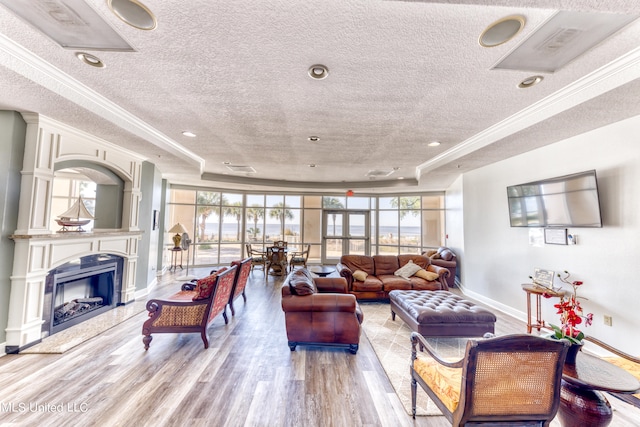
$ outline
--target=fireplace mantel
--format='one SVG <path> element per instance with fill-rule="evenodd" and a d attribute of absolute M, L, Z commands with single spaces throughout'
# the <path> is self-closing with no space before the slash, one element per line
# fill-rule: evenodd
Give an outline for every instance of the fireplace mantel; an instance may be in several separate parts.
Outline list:
<path fill-rule="evenodd" d="M 13 353 L 38 342 L 42 339 L 43 310 L 46 276 L 50 270 L 65 263 L 87 255 L 106 254 L 117 255 L 123 258 L 122 286 L 119 297 L 121 303 L 131 302 L 135 299 L 138 245 L 143 233 L 138 227 L 141 192 L 141 174 L 143 158 L 130 151 L 46 117 L 35 114 L 22 113 L 27 125 L 17 227 L 11 238 L 15 243 L 6 338 L 5 353 Z M 75 232 L 53 233 L 50 227 L 52 197 L 51 190 L 57 165 L 67 161 L 99 165 L 116 174 L 124 183 L 121 228 L 112 230 L 104 229 L 87 232 Z"/>
<path fill-rule="evenodd" d="M 6 352 L 11 353 L 39 342 L 42 338 L 43 308 L 43 300 L 47 274 L 52 269 L 65 263 L 88 255 L 103 254 L 117 255 L 124 258 L 122 282 L 119 299 L 125 304 L 135 299 L 136 268 L 138 255 L 138 243 L 142 235 L 141 231 L 114 231 L 112 232 L 86 233 L 65 233 L 34 235 L 13 235 L 12 238 L 15 242 L 14 263 L 14 273 L 12 277 L 12 288 L 10 296 L 9 317 Z"/>

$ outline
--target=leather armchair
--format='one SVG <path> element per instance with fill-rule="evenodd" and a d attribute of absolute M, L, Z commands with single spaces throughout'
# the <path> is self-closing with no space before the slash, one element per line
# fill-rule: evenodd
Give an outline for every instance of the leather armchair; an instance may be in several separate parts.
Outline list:
<path fill-rule="evenodd" d="M 288 275 L 281 288 L 282 298 L 282 308 L 285 313 L 285 320 L 288 344 L 292 352 L 300 344 L 346 346 L 353 355 L 357 353 L 363 315 L 357 303 L 355 296 L 348 293 L 346 280 L 342 277 L 336 278 L 313 278 L 306 268 L 296 270 Z"/>
<path fill-rule="evenodd" d="M 446 268 L 450 271 L 446 281 L 449 288 L 455 287 L 455 279 L 457 272 L 457 258 L 454 252 L 450 249 L 446 247 L 440 247 L 436 250 L 431 250 L 423 252 L 423 255 L 429 257 L 432 265 Z"/>

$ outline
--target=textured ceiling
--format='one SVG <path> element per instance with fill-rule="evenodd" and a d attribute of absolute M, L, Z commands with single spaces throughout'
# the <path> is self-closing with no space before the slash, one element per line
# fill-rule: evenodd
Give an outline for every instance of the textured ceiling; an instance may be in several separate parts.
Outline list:
<path fill-rule="evenodd" d="M 640 21 L 633 22 L 554 73 L 547 73 L 539 85 L 524 90 L 516 86 L 532 72 L 492 69 L 497 63 L 561 9 L 596 13 L 640 14 L 636 1 L 573 0 L 561 1 L 365 1 L 345 0 L 304 3 L 282 0 L 195 1 L 179 2 L 144 0 L 159 20 L 154 31 L 140 31 L 123 23 L 110 12 L 104 0 L 87 1 L 136 51 L 132 52 L 89 51 L 107 64 L 103 69 L 90 67 L 0 5 L 0 109 L 40 113 L 140 153 L 156 165 L 172 183 L 256 189 L 303 188 L 314 190 L 352 188 L 370 192 L 443 190 L 463 172 L 638 114 L 640 67 Z M 526 27 L 512 41 L 487 50 L 477 43 L 478 36 L 490 23 L 514 13 L 526 17 Z M 328 67 L 330 76 L 317 82 L 306 75 L 309 66 L 320 63 Z M 230 171 L 225 164 L 254 167 L 252 174 Z M 388 177 L 368 178 L 368 171 L 394 172 Z M 196 139 L 182 136 L 183 129 L 197 133 Z M 438 148 L 427 147 L 434 139 L 442 143 Z M 311 135 L 320 137 L 318 142 L 307 141 Z"/>

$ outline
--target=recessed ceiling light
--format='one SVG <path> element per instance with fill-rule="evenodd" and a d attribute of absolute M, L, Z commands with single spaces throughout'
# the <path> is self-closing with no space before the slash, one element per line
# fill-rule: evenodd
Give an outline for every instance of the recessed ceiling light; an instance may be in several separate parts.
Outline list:
<path fill-rule="evenodd" d="M 309 164 L 308 167 L 313 168 L 317 167 L 316 166 L 316 164 Z"/>
<path fill-rule="evenodd" d="M 76 52 L 75 54 L 78 59 L 79 59 L 86 64 L 97 68 L 104 68 L 105 64 L 97 57 L 91 54 L 83 52 Z"/>
<path fill-rule="evenodd" d="M 196 134 L 192 132 L 188 131 L 183 131 L 182 134 L 183 135 L 187 137 L 196 137 Z"/>
<path fill-rule="evenodd" d="M 326 78 L 328 75 L 328 68 L 325 66 L 320 64 L 316 64 L 311 66 L 308 71 L 309 76 L 314 79 L 320 80 Z"/>
<path fill-rule="evenodd" d="M 108 0 L 108 6 L 113 13 L 120 19 L 127 24 L 141 30 L 154 30 L 157 26 L 157 20 L 153 13 L 143 4 L 136 0 Z"/>
<path fill-rule="evenodd" d="M 480 36 L 478 41 L 481 46 L 486 47 L 494 47 L 505 43 L 515 37 L 522 29 L 525 23 L 525 18 L 522 16 L 507 16 L 493 23 L 486 28 Z"/>
<path fill-rule="evenodd" d="M 435 147 L 440 145 L 441 143 L 437 141 L 433 141 L 427 144 L 430 147 Z"/>
<path fill-rule="evenodd" d="M 317 136 L 311 136 L 307 138 L 309 139 L 308 140 L 312 142 L 317 142 L 321 139 Z"/>
<path fill-rule="evenodd" d="M 532 76 L 525 79 L 518 84 L 519 89 L 520 88 L 528 88 L 538 84 L 539 83 L 544 79 L 544 77 L 539 75 L 535 75 L 537 76 Z"/>

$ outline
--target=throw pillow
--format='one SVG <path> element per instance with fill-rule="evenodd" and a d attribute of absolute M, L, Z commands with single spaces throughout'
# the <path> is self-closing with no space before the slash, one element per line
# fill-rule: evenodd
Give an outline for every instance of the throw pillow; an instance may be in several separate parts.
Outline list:
<path fill-rule="evenodd" d="M 358 281 L 364 282 L 366 279 L 368 275 L 367 273 L 361 270 L 355 270 L 352 275 L 355 280 Z"/>
<path fill-rule="evenodd" d="M 208 299 L 211 295 L 215 287 L 217 276 L 228 268 L 224 267 L 212 274 L 202 279 L 198 280 L 196 286 L 195 291 L 194 289 L 195 294 L 192 299 L 194 301 Z"/>
<path fill-rule="evenodd" d="M 306 269 L 300 269 L 295 271 L 291 275 L 289 279 L 289 284 L 291 292 L 294 295 L 303 296 L 312 294 L 317 293 L 317 289 L 313 280 L 308 273 Z"/>
<path fill-rule="evenodd" d="M 406 279 L 407 279 L 413 275 L 418 271 L 422 268 L 421 267 L 413 262 L 411 259 L 409 262 L 399 269 L 394 272 L 394 275 L 402 277 Z"/>
<path fill-rule="evenodd" d="M 429 271 L 423 269 L 419 269 L 415 274 L 415 276 L 422 278 L 425 280 L 430 281 L 435 281 L 440 277 L 437 273 Z"/>
<path fill-rule="evenodd" d="M 431 257 L 438 252 L 436 249 L 432 249 L 423 253 L 423 255 L 427 257 Z"/>

